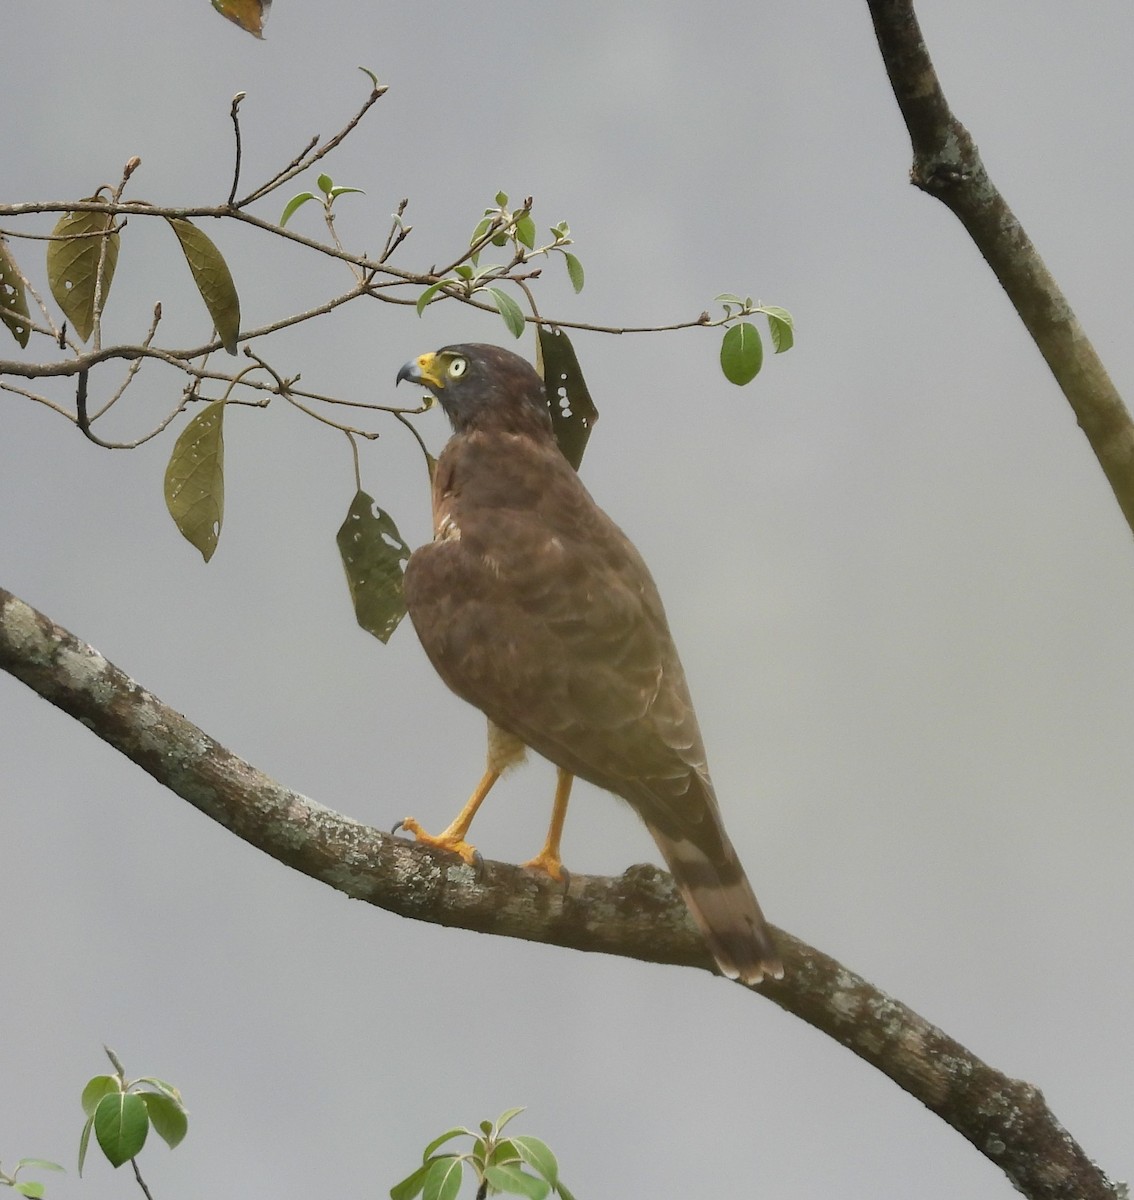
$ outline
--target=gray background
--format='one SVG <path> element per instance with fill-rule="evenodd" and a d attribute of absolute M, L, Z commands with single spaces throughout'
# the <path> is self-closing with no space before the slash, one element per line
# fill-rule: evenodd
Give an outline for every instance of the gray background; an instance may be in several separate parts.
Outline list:
<path fill-rule="evenodd" d="M 539 225 L 569 219 L 589 283 L 575 299 L 560 267 L 539 290 L 542 310 L 564 318 L 637 325 L 694 317 L 721 290 L 749 292 L 795 313 L 799 346 L 743 392 L 719 377 L 716 333 L 575 338 L 602 416 L 584 478 L 653 564 L 690 676 L 728 825 L 772 920 L 837 956 L 1009 1073 L 1035 1082 L 1089 1153 L 1119 1177 L 1134 1173 L 1130 939 L 1134 674 L 1134 546 L 1094 460 L 1035 350 L 954 218 L 906 184 L 909 150 L 862 5 L 324 4 L 278 2 L 261 45 L 195 2 L 6 3 L 0 55 L 5 200 L 86 195 L 141 155 L 131 195 L 166 203 L 223 201 L 231 174 L 230 96 L 245 89 L 246 183 L 267 178 L 317 131 L 329 136 L 365 96 L 364 63 L 392 89 L 328 168 L 368 193 L 341 207 L 346 243 L 375 250 L 402 195 L 417 230 L 396 261 L 417 270 L 453 257 L 495 191 L 535 195 Z M 6 676 L 1 679 L 0 1157 L 75 1158 L 81 1086 L 112 1044 L 131 1070 L 176 1081 L 193 1113 L 189 1139 L 176 1153 L 149 1146 L 141 1162 L 160 1200 L 204 1194 L 381 1196 L 436 1131 L 526 1103 L 523 1129 L 551 1140 L 577 1196 L 1009 1196 L 1009 1184 L 958 1136 L 845 1051 L 769 1005 L 706 975 L 419 926 L 351 902 L 243 846 Z M 160 500 L 171 435 L 130 454 L 99 451 L 47 409 L 2 394 L 0 579 L 281 782 L 383 828 L 409 811 L 436 829 L 465 797 L 481 766 L 483 724 L 436 681 L 407 625 L 385 650 L 353 625 L 333 537 L 354 489 L 346 440 L 279 403 L 229 413 L 227 525 L 209 567 L 178 537 Z M 926 2 L 920 12 L 949 97 L 1122 385 L 1134 370 L 1128 287 L 1133 258 L 1129 4 Z M 368 303 L 258 347 L 313 389 L 388 403 L 404 360 L 455 339 L 512 342 L 499 320 L 448 304 L 426 314 Z M 168 231 L 136 220 L 125 235 L 106 338 L 138 338 L 159 298 L 175 343 L 199 344 L 209 328 Z M 350 283 L 346 272 L 233 227 L 209 227 L 232 265 L 250 326 L 316 302 Z M 631 813 L 581 787 L 564 845 L 573 869 L 614 873 L 654 852 Z M 411 439 L 392 423 L 363 457 L 364 482 L 415 544 L 428 536 L 427 489 Z M 553 774 L 541 763 L 501 787 L 475 830 L 488 857 L 526 858 L 542 838 Z M 105 432 L 136 437 L 175 402 L 179 382 L 147 366 Z M 57 1198 L 124 1196 L 135 1185 L 99 1160 L 49 1185 Z M 435 449 L 446 433 L 436 412 L 420 423 Z M 314 211 L 294 225 L 318 237 Z"/>

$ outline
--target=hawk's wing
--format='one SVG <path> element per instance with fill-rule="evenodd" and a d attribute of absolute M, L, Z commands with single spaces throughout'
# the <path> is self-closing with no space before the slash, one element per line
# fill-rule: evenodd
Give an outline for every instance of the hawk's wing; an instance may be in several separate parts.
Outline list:
<path fill-rule="evenodd" d="M 596 505 L 558 451 L 521 438 L 500 439 L 476 434 L 453 441 L 438 464 L 435 500 L 439 537 L 413 554 L 405 578 L 407 606 L 425 650 L 443 679 L 454 691 L 557 765 L 629 800 L 647 821 L 674 836 L 715 842 L 715 805 L 696 718 L 657 589 L 643 560 L 628 539 Z"/>

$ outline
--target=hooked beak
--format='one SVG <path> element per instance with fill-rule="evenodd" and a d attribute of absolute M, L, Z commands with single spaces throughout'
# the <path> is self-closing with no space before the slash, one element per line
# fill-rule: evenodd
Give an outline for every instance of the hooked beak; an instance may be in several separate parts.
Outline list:
<path fill-rule="evenodd" d="M 431 389 L 439 389 L 444 387 L 444 381 L 437 355 L 431 352 L 423 354 L 409 361 L 399 370 L 396 380 L 396 384 L 404 380 L 419 384 Z"/>

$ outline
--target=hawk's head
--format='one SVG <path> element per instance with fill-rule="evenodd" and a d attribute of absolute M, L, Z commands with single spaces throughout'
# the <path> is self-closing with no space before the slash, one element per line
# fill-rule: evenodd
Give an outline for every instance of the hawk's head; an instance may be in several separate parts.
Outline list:
<path fill-rule="evenodd" d="M 529 363 L 520 356 L 499 347 L 487 344 L 458 344 L 420 355 L 403 366 L 397 376 L 397 382 L 407 379 L 428 388 L 439 400 L 456 433 L 491 431 L 518 433 L 541 438 L 553 438 L 543 381 Z"/>

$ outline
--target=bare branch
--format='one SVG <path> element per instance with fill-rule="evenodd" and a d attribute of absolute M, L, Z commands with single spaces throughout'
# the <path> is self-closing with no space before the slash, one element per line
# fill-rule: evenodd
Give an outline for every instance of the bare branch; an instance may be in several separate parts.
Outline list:
<path fill-rule="evenodd" d="M 234 95 L 231 106 L 230 115 L 234 127 L 235 149 L 233 179 L 226 205 L 230 208 L 234 207 L 235 196 L 239 183 L 242 159 L 242 138 L 238 112 L 240 104 L 246 96 L 246 92 L 239 92 Z"/>
<path fill-rule="evenodd" d="M 0 666 L 82 724 L 214 821 L 280 862 L 350 896 L 413 919 L 582 950 L 713 970 L 711 960 L 669 876 L 651 866 L 632 867 L 618 878 L 572 875 L 568 887 L 515 866 L 486 861 L 478 872 L 450 856 L 371 829 L 282 786 L 237 757 L 75 637 L 0 588 Z M 845 1046 L 882 1072 L 957 1130 L 1033 1200 L 1115 1200 L 1120 1193 L 1054 1118 L 1037 1088 L 997 1072 L 933 1025 L 827 956 L 778 930 L 787 978 L 752 988 Z"/>
<path fill-rule="evenodd" d="M 235 209 L 242 209 L 313 165 L 328 154 L 348 136 L 369 110 L 389 89 L 385 86 L 376 84 L 359 110 L 339 132 L 317 149 L 313 149 L 318 141 L 318 136 L 313 138 L 303 152 L 278 174 L 235 204 Z"/>
<path fill-rule="evenodd" d="M 915 186 L 942 201 L 959 218 L 1001 284 L 1063 391 L 1107 478 L 1127 522 L 1134 530 L 1134 424 L 1121 398 L 1063 294 L 1013 212 L 989 178 L 972 137 L 950 110 L 923 38 L 911 0 L 868 0 L 877 39 L 894 93 L 911 137 L 913 160 L 910 177 Z"/>

